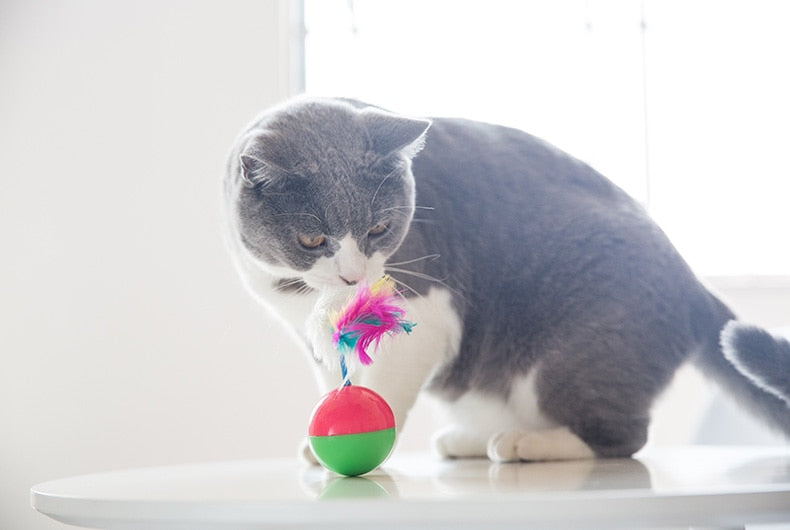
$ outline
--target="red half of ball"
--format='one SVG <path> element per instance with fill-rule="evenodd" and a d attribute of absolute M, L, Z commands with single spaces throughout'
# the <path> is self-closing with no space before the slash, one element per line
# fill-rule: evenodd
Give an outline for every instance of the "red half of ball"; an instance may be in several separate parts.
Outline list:
<path fill-rule="evenodd" d="M 372 390 L 362 386 L 350 385 L 341 387 L 330 392 L 323 396 L 314 409 L 310 418 L 309 431 L 309 436 L 331 436 L 362 433 L 394 428 L 395 424 L 394 414 L 385 400 L 378 394 Z"/>

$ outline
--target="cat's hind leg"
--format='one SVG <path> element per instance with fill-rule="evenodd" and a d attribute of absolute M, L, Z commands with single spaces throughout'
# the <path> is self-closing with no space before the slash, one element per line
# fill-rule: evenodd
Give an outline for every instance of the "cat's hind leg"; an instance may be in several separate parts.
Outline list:
<path fill-rule="evenodd" d="M 494 462 L 526 461 L 573 460 L 592 458 L 595 454 L 588 445 L 566 427 L 546 415 L 540 408 L 538 391 L 540 379 L 542 375 L 538 368 L 533 368 L 524 376 L 513 379 L 506 400 L 502 405 L 507 412 L 498 412 L 499 423 L 489 423 L 489 434 L 486 445 L 486 455 Z M 484 415 L 489 418 L 495 415 L 493 410 Z"/>
<path fill-rule="evenodd" d="M 566 427 L 556 427 L 558 428 L 533 430 L 517 429 L 496 434 L 489 439 L 487 446 L 487 454 L 490 459 L 497 462 L 571 460 L 594 458 L 596 454 L 585 442 Z"/>
<path fill-rule="evenodd" d="M 524 418 L 520 411 L 514 410 L 510 401 L 499 395 L 478 391 L 469 391 L 445 404 L 450 425 L 435 434 L 432 440 L 434 449 L 440 456 L 447 458 L 463 458 L 486 457 L 491 438 L 503 432 L 510 432 L 518 427 L 527 426 L 547 426 L 544 419 L 534 417 Z M 525 385 L 517 385 L 520 389 L 529 392 L 532 381 L 528 378 Z"/>
<path fill-rule="evenodd" d="M 515 418 L 511 426 L 491 435 L 487 445 L 487 455 L 493 462 L 573 460 L 601 457 L 628 457 L 640 449 L 646 441 L 650 405 L 657 390 L 648 387 L 659 385 L 658 378 L 647 382 L 634 367 L 628 369 L 622 357 L 617 368 L 609 366 L 602 355 L 569 354 L 557 351 L 548 355 L 523 378 L 514 381 L 507 404 Z"/>
<path fill-rule="evenodd" d="M 570 460 L 594 458 L 595 454 L 590 447 L 566 427 L 533 430 L 517 429 L 499 432 L 490 436 L 485 435 L 478 431 L 451 426 L 437 432 L 432 441 L 434 449 L 442 458 L 469 458 L 486 457 L 495 462 L 534 461 Z"/>
<path fill-rule="evenodd" d="M 583 336 L 575 341 L 566 336 L 566 349 L 557 349 L 542 358 L 537 368 L 536 389 L 540 409 L 550 419 L 567 430 L 556 445 L 567 444 L 570 454 L 574 454 L 582 442 L 597 457 L 629 457 L 642 448 L 646 442 L 651 409 L 655 398 L 668 384 L 675 370 L 682 360 L 681 345 L 664 344 L 643 336 L 637 340 L 626 330 L 612 331 L 599 329 L 594 336 Z M 525 439 L 520 445 L 529 444 Z"/>

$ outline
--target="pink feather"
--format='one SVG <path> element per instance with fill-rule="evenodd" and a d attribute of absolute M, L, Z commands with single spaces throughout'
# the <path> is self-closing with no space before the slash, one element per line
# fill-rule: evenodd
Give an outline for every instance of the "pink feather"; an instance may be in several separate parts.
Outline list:
<path fill-rule="evenodd" d="M 368 353 L 369 347 L 378 348 L 383 335 L 396 333 L 403 331 L 410 332 L 414 324 L 403 319 L 405 312 L 398 304 L 398 296 L 392 285 L 392 280 L 386 277 L 372 288 L 366 284 L 360 285 L 356 293 L 343 308 L 334 321 L 333 342 L 337 348 L 349 348 L 353 350 L 363 365 L 370 365 L 373 360 Z"/>

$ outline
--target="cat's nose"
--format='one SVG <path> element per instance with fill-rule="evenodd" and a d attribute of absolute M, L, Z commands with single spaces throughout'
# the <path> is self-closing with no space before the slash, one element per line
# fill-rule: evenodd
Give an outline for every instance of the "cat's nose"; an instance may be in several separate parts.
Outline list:
<path fill-rule="evenodd" d="M 360 250 L 355 240 L 350 235 L 343 238 L 340 242 L 340 247 L 335 256 L 336 273 L 341 281 L 350 287 L 365 279 L 367 264 L 367 258 Z"/>

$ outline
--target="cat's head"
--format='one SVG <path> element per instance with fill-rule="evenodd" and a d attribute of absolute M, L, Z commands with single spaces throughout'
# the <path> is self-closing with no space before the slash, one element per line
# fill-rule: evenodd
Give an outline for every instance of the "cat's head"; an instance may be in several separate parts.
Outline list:
<path fill-rule="evenodd" d="M 352 285 L 360 281 L 373 281 L 383 274 L 385 260 L 395 252 L 405 236 L 414 212 L 415 189 L 410 160 L 421 149 L 430 121 L 401 117 L 379 109 L 341 100 L 299 98 L 264 114 L 239 138 L 231 156 L 227 183 L 230 187 L 232 221 L 243 249 L 262 268 L 278 278 L 299 278 L 310 287 L 323 290 Z"/>

